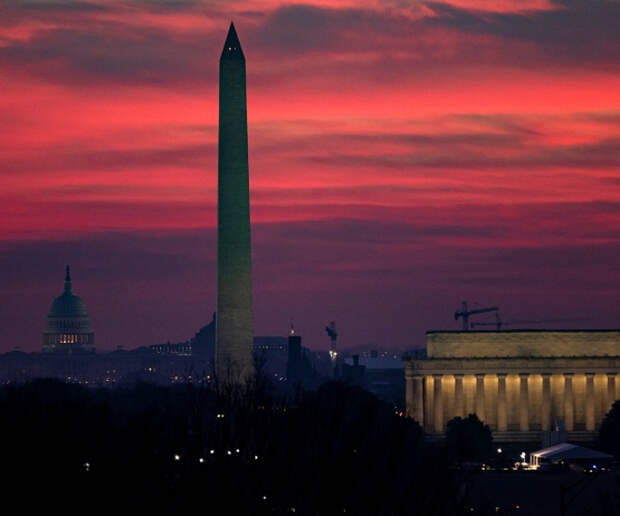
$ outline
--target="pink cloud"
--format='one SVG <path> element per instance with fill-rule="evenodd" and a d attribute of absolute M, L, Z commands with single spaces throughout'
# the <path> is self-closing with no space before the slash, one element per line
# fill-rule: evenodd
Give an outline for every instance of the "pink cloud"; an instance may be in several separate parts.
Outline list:
<path fill-rule="evenodd" d="M 172 300 L 188 299 L 190 318 L 183 319 L 181 311 L 159 328 L 149 327 L 149 309 L 161 319 L 170 303 L 156 300 L 136 315 L 137 329 L 106 303 L 113 289 L 92 305 L 103 344 L 113 345 L 104 321 L 113 314 L 135 342 L 188 338 L 211 310 L 212 241 L 202 240 L 196 263 L 190 257 L 196 240 L 212 233 L 216 223 L 217 63 L 228 20 L 234 17 L 247 56 L 252 215 L 255 231 L 258 329 L 274 333 L 292 314 L 307 314 L 308 333 L 318 345 L 323 318 L 340 317 L 351 343 L 420 343 L 423 330 L 441 324 L 462 298 L 490 299 L 519 314 L 531 305 L 541 314 L 546 306 L 570 315 L 589 309 L 600 325 L 613 322 L 606 304 L 619 286 L 613 258 L 618 257 L 620 185 L 620 76 L 613 53 L 620 41 L 608 27 L 615 6 L 597 7 L 583 20 L 584 41 L 570 41 L 567 34 L 571 21 L 584 14 L 582 3 L 456 1 L 396 9 L 379 0 L 360 10 L 352 1 L 307 3 L 173 4 L 156 7 L 146 2 L 50 2 L 46 8 L 11 1 L 0 27 L 0 219 L 0 243 L 10 249 L 6 264 L 26 283 L 37 258 L 71 262 L 78 241 L 90 250 L 79 256 L 91 298 L 112 274 L 100 256 L 108 247 L 128 259 L 141 251 L 125 234 L 150 235 L 138 240 L 148 257 L 148 272 L 114 261 L 131 283 L 131 302 L 166 289 Z M 55 288 L 51 264 L 48 290 L 21 283 L 42 314 L 22 324 L 36 327 Z M 188 279 L 187 291 L 164 278 L 166 268 L 181 264 L 205 281 L 204 290 Z M 2 314 L 5 321 L 16 318 L 17 308 Z M 196 264 L 202 260 L 211 268 L 208 274 Z M 374 320 L 372 330 L 361 321 Z"/>

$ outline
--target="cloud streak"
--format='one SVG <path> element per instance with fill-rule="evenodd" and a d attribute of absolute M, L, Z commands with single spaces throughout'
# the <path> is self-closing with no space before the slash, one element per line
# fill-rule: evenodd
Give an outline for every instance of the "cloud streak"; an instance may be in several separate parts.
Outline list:
<path fill-rule="evenodd" d="M 450 327 L 450 314 L 463 299 L 497 303 L 513 318 L 576 317 L 586 312 L 593 325 L 615 325 L 611 307 L 617 305 L 620 211 L 620 96 L 618 4 L 614 2 L 456 0 L 407 4 L 379 0 L 360 6 L 351 1 L 266 2 L 146 1 L 10 1 L 4 3 L 0 26 L 0 254 L 2 284 L 15 302 L 2 307 L 0 349 L 8 349 L 21 338 L 26 349 L 36 349 L 47 306 L 56 294 L 65 261 L 76 265 L 76 280 L 94 318 L 99 344 L 108 348 L 187 338 L 208 320 L 213 309 L 217 171 L 218 61 L 228 22 L 234 18 L 247 59 L 252 209 L 258 332 L 279 334 L 293 315 L 313 347 L 327 345 L 321 331 L 326 321 L 337 318 L 345 346 L 375 344 L 402 347 L 421 344 L 425 329 Z"/>

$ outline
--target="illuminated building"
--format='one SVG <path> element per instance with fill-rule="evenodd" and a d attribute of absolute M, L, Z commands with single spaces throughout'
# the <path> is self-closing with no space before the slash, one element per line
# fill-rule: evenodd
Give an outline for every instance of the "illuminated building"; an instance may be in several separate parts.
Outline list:
<path fill-rule="evenodd" d="M 407 413 L 421 424 L 428 435 L 443 435 L 449 419 L 474 413 L 491 428 L 495 441 L 540 441 L 556 426 L 564 427 L 569 441 L 592 441 L 604 416 L 613 402 L 620 397 L 620 382 L 616 382 L 620 369 L 620 330 L 582 330 L 566 331 L 544 330 L 515 330 L 491 332 L 427 332 L 427 357 L 423 359 L 405 358 L 406 397 Z"/>
<path fill-rule="evenodd" d="M 217 309 L 215 359 L 216 370 L 221 384 L 243 382 L 254 375 L 254 365 L 252 349 L 253 339 L 253 320 L 249 188 L 245 59 L 233 24 L 231 24 L 220 59 L 218 165 L 218 254 L 217 277 Z"/>
<path fill-rule="evenodd" d="M 69 265 L 67 266 L 64 287 L 64 292 L 53 301 L 47 320 L 46 328 L 43 334 L 43 352 L 56 353 L 73 353 L 94 352 L 94 334 L 91 329 L 90 322 L 86 308 L 82 300 L 72 292 L 72 284 Z"/>

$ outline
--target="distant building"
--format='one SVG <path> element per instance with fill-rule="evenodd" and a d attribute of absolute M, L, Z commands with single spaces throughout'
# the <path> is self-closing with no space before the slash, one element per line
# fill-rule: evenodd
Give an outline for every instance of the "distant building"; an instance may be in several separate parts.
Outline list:
<path fill-rule="evenodd" d="M 345 360 L 342 369 L 342 378 L 347 382 L 364 387 L 365 373 L 366 367 L 358 362 L 360 358 L 359 354 L 355 354 Z"/>
<path fill-rule="evenodd" d="M 342 368 L 342 379 L 361 386 L 374 394 L 379 398 L 391 403 L 403 411 L 405 403 L 404 395 L 405 389 L 405 379 L 403 363 L 401 359 L 387 354 L 380 356 L 377 351 L 372 350 L 369 356 L 354 355 L 345 359 Z"/>
<path fill-rule="evenodd" d="M 214 358 L 216 317 L 214 312 L 212 321 L 208 324 L 200 329 L 191 339 L 181 342 L 150 345 L 149 349 L 160 355 L 171 355 L 192 357 L 196 360 L 202 360 L 207 364 L 212 365 Z"/>
<path fill-rule="evenodd" d="M 282 336 L 255 336 L 253 339 L 253 349 L 255 354 L 262 352 L 273 354 L 278 354 L 284 356 L 287 354 L 288 344 L 287 338 Z"/>
<path fill-rule="evenodd" d="M 278 382 L 282 382 L 286 380 L 288 348 L 287 338 L 282 336 L 255 336 L 253 339 L 253 354 L 258 373 L 268 376 L 273 381 Z"/>
<path fill-rule="evenodd" d="M 529 454 L 531 467 L 540 468 L 544 469 L 547 466 L 557 465 L 576 466 L 580 469 L 593 472 L 599 469 L 604 469 L 610 466 L 614 458 L 613 456 L 599 451 L 568 443 L 561 443 Z"/>
<path fill-rule="evenodd" d="M 168 342 L 164 344 L 149 345 L 149 349 L 158 354 L 168 355 L 187 356 L 192 356 L 192 346 L 191 341 L 184 341 L 186 342 L 174 343 Z"/>
<path fill-rule="evenodd" d="M 292 326 L 288 338 L 288 351 L 286 375 L 289 381 L 299 381 L 302 375 L 302 369 L 303 365 L 302 356 L 302 340 L 300 335 L 296 335 Z"/>
<path fill-rule="evenodd" d="M 317 354 L 302 346 L 302 336 L 296 333 L 292 326 L 288 338 L 288 349 L 286 367 L 286 377 L 289 387 L 294 390 L 300 387 L 308 389 L 315 388 L 323 381 L 328 378 L 321 378 L 317 371 L 316 365 L 317 359 Z"/>
<path fill-rule="evenodd" d="M 157 355 L 165 356 L 188 357 L 194 366 L 195 370 L 199 372 L 204 376 L 210 376 L 214 373 L 215 351 L 216 316 L 214 312 L 211 322 L 199 330 L 190 340 L 174 343 L 169 342 L 161 344 L 150 345 L 149 349 Z M 283 381 L 286 377 L 288 345 L 287 338 L 280 336 L 254 336 L 253 341 L 253 354 L 262 370 L 262 372 L 279 381 Z"/>
<path fill-rule="evenodd" d="M 216 315 L 214 312 L 210 323 L 202 327 L 194 336 L 190 341 L 192 355 L 196 361 L 201 361 L 207 368 L 212 368 L 215 360 L 215 342 L 216 320 Z"/>
<path fill-rule="evenodd" d="M 94 352 L 94 333 L 91 328 L 88 313 L 82 300 L 72 292 L 72 282 L 70 274 L 70 268 L 67 264 L 64 288 L 64 292 L 54 300 L 51 306 L 43 336 L 43 352 L 68 354 L 90 352 Z"/>
<path fill-rule="evenodd" d="M 488 332 L 427 332 L 427 359 L 405 359 L 407 413 L 422 425 L 426 433 L 440 435 L 445 432 L 446 424 L 452 418 L 474 413 L 491 428 L 495 441 L 540 442 L 558 421 L 565 428 L 567 440 L 586 442 L 593 440 L 603 418 L 614 401 L 620 397 L 620 382 L 616 382 L 620 369 L 620 330 L 513 330 Z"/>

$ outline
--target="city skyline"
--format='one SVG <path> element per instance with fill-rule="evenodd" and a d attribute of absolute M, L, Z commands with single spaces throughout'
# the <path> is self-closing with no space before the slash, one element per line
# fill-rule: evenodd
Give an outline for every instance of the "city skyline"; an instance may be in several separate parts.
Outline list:
<path fill-rule="evenodd" d="M 541 327 L 618 328 L 620 185 L 620 75 L 617 62 L 620 39 L 614 28 L 620 6 L 612 2 L 491 1 L 416 2 L 407 7 L 376 1 L 362 8 L 346 2 L 212 4 L 201 2 L 7 2 L 0 23 L 0 71 L 6 79 L 0 86 L 0 179 L 2 186 L 0 241 L 3 292 L 10 300 L 0 312 L 0 351 L 37 350 L 50 303 L 58 293 L 58 273 L 70 262 L 78 293 L 87 303 L 100 350 L 184 340 L 209 321 L 216 301 L 217 65 L 224 31 L 232 19 L 242 35 L 248 66 L 248 118 L 257 335 L 286 334 L 291 317 L 306 346 L 328 348 L 324 325 L 336 319 L 342 346 L 421 347 L 425 330 L 459 328 L 452 315 L 463 300 L 499 306 L 504 320 L 547 320 Z"/>

